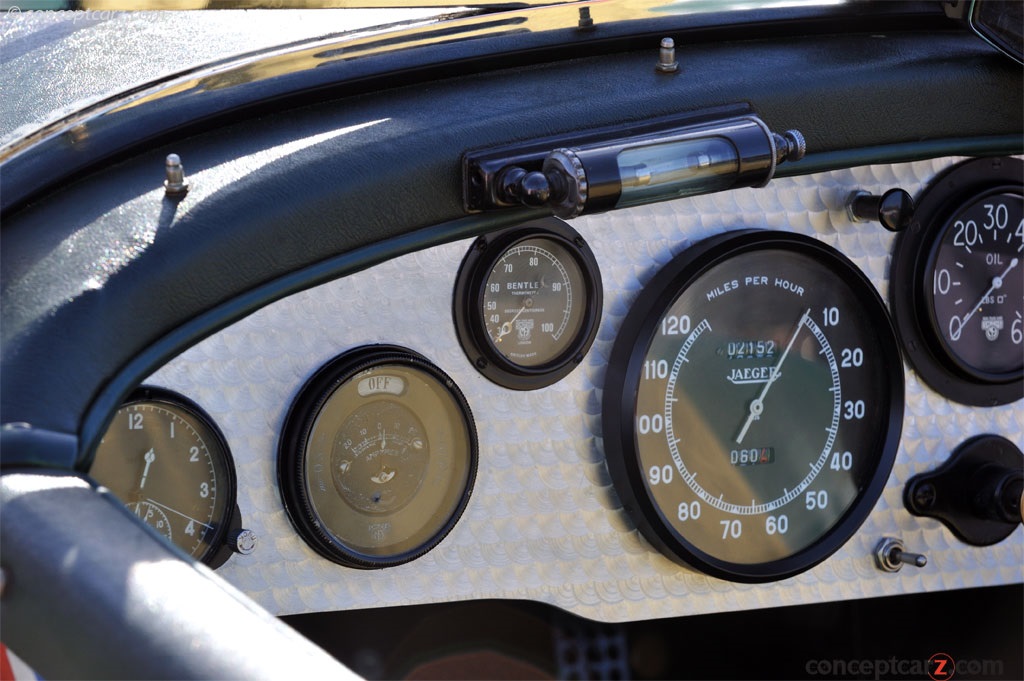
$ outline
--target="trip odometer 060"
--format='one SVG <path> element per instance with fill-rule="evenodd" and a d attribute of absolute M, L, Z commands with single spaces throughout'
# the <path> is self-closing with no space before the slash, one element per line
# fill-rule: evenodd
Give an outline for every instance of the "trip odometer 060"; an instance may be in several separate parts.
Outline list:
<path fill-rule="evenodd" d="M 877 499 L 890 472 L 899 441 L 903 408 L 903 365 L 890 320 L 874 287 L 851 262 L 827 245 L 800 235 L 766 231 L 741 231 L 708 239 L 682 253 L 654 277 L 627 315 L 612 354 L 604 396 L 605 445 L 609 469 L 625 507 L 647 538 L 667 556 L 717 577 L 746 582 L 771 581 L 802 572 L 832 554 L 857 530 Z"/>

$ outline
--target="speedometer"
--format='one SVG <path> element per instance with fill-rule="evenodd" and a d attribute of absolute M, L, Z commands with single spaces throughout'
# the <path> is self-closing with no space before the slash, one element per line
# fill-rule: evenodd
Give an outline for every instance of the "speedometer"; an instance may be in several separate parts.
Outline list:
<path fill-rule="evenodd" d="M 684 252 L 654 277 L 628 314 L 612 354 L 604 397 L 605 446 L 609 469 L 625 506 L 649 540 L 669 557 L 717 576 L 738 581 L 770 581 L 804 571 L 837 550 L 858 528 L 885 485 L 898 445 L 903 409 L 902 362 L 890 321 L 873 286 L 854 265 L 833 249 L 810 238 L 785 233 L 744 231 L 712 238 Z"/>

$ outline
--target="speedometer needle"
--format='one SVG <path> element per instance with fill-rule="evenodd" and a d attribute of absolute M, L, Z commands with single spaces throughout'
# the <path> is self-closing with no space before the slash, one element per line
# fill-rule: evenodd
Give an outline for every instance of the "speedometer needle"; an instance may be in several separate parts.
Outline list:
<path fill-rule="evenodd" d="M 1008 267 L 1004 270 L 1002 274 L 994 277 L 990 286 L 982 295 L 976 304 L 972 307 L 970 311 L 957 326 L 956 332 L 951 334 L 954 341 L 959 339 L 962 329 L 966 326 L 968 322 L 981 308 L 988 297 L 997 289 L 1001 288 L 1005 278 L 1019 263 L 1019 258 L 1013 258 Z"/>
<path fill-rule="evenodd" d="M 772 370 L 768 379 L 759 396 L 751 402 L 748 415 L 736 440 L 737 444 L 741 444 L 749 428 L 754 420 L 758 419 L 763 410 L 763 401 L 769 390 L 780 375 L 781 368 L 787 357 L 798 335 L 811 311 L 809 307 L 800 318 L 783 353 L 778 362 Z"/>
<path fill-rule="evenodd" d="M 144 461 L 146 462 L 139 487 L 140 490 L 144 488 L 145 484 L 151 464 L 154 462 L 156 457 L 154 449 L 151 448 L 144 456 Z"/>

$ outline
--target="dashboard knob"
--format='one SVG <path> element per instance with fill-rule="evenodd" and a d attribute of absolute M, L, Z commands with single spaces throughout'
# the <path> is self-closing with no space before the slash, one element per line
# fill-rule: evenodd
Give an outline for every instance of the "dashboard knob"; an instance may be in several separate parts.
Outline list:
<path fill-rule="evenodd" d="M 528 172 L 518 166 L 513 166 L 502 172 L 498 180 L 499 194 L 503 200 L 514 203 L 518 203 L 530 207 L 542 207 L 549 201 L 551 194 L 551 183 L 543 172 Z"/>
<path fill-rule="evenodd" d="M 879 221 L 887 231 L 896 232 L 904 230 L 909 224 L 913 218 L 915 207 L 913 199 L 907 191 L 898 188 L 894 188 L 880 195 L 874 195 L 862 190 L 853 193 L 848 202 L 848 213 L 852 222 L 860 222 Z"/>
<path fill-rule="evenodd" d="M 588 190 L 586 173 L 581 162 L 575 152 L 569 149 L 560 148 L 554 150 L 545 157 L 541 171 L 528 172 L 519 166 L 508 166 L 498 174 L 496 184 L 496 195 L 503 202 L 537 208 L 548 206 L 556 216 L 567 219 L 578 216 L 586 205 Z"/>
<path fill-rule="evenodd" d="M 914 515 L 937 518 L 960 539 L 971 545 L 984 546 L 995 544 L 1009 536 L 1022 522 L 1021 497 L 1024 490 L 1024 455 L 1014 443 L 999 435 L 987 434 L 971 438 L 956 448 L 948 460 L 935 470 L 916 475 L 908 481 L 904 494 L 905 507 Z"/>
<path fill-rule="evenodd" d="M 249 555 L 255 550 L 257 543 L 257 535 L 252 530 L 244 529 L 238 529 L 230 533 L 227 538 L 227 543 L 231 550 L 242 555 Z"/>

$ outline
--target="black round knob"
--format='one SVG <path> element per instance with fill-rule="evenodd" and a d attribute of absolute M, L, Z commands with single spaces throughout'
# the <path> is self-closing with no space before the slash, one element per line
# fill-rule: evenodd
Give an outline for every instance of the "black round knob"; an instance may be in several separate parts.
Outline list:
<path fill-rule="evenodd" d="M 849 212 L 852 220 L 856 222 L 879 221 L 885 229 L 894 232 L 902 231 L 909 225 L 913 217 L 915 207 L 913 199 L 909 193 L 899 188 L 894 188 L 881 195 L 873 195 L 863 191 L 859 191 L 852 196 L 849 203 Z"/>
<path fill-rule="evenodd" d="M 551 185 L 548 178 L 541 172 L 532 172 L 526 174 L 522 179 L 519 186 L 519 194 L 521 202 L 526 206 L 535 207 L 540 207 L 545 205 L 548 201 L 551 195 Z"/>
<path fill-rule="evenodd" d="M 499 199 L 508 203 L 525 205 L 531 207 L 541 207 L 547 204 L 552 192 L 551 182 L 543 172 L 528 172 L 517 166 L 511 166 L 501 171 L 497 179 L 497 191 Z"/>

